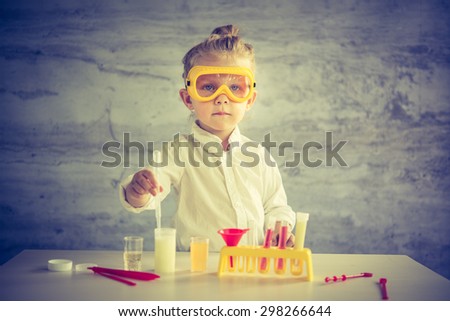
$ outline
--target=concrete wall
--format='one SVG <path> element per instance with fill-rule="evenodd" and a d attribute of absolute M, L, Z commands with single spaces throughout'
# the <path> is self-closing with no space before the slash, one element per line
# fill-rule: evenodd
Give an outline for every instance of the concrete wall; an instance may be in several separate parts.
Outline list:
<path fill-rule="evenodd" d="M 290 203 L 294 209 L 311 213 L 306 243 L 316 253 L 381 253 L 406 254 L 450 279 L 449 193 L 450 109 L 449 81 L 450 53 L 450 3 L 446 1 L 217 1 L 176 1 L 91 1 L 2 1 L 0 5 L 0 145 L 1 149 L 0 200 L 0 264 L 26 248 L 95 249 L 120 249 L 122 236 L 132 233 L 144 234 L 146 249 L 152 249 L 153 212 L 133 216 L 122 209 L 117 197 L 117 182 L 137 168 L 137 156 L 131 155 L 132 168 L 104 168 L 99 165 L 105 158 L 100 149 L 106 141 L 123 141 L 123 133 L 130 133 L 133 141 L 169 141 L 175 133 L 189 129 L 189 113 L 179 100 L 178 91 L 183 85 L 181 59 L 185 52 L 208 35 L 215 26 L 232 23 L 239 25 L 246 40 L 255 46 L 257 59 L 258 100 L 252 112 L 241 126 L 241 130 L 256 141 L 262 141 L 268 132 L 276 143 L 293 142 L 284 157 L 272 150 L 280 166 Z M 349 166 L 342 167 L 334 160 L 331 166 L 307 167 L 304 162 L 294 167 L 284 166 L 306 143 L 314 141 L 326 146 L 326 132 L 332 132 L 334 146 L 340 141 L 348 141 L 339 153 Z M 163 203 L 164 224 L 168 224 L 175 209 L 174 196 Z M 310 160 L 325 160 L 324 150 L 311 150 Z"/>

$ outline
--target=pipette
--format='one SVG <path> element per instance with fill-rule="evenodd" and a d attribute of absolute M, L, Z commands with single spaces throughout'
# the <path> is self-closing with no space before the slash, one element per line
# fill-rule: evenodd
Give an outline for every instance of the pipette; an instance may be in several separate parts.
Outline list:
<path fill-rule="evenodd" d="M 325 282 L 327 283 L 331 281 L 336 282 L 341 281 L 345 281 L 348 279 L 366 277 L 372 277 L 373 275 L 373 274 L 368 272 L 364 272 L 359 274 L 353 275 L 346 275 L 344 274 L 339 277 L 338 276 L 328 277 L 325 278 Z"/>
<path fill-rule="evenodd" d="M 155 208 L 156 224 L 156 228 L 161 228 L 161 210 L 160 191 L 158 187 L 157 193 L 155 197 Z M 160 152 L 155 150 L 154 152 L 153 150 L 155 160 L 154 158 L 155 165 L 161 164 L 161 161 Z M 159 168 L 156 166 L 154 168 L 155 170 L 155 174 L 158 184 L 160 184 L 159 175 Z"/>

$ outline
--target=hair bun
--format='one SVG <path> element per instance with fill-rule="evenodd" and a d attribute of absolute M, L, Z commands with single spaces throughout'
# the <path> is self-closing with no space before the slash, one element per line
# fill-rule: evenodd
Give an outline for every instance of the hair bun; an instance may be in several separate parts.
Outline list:
<path fill-rule="evenodd" d="M 231 25 L 225 25 L 227 26 L 223 26 L 215 28 L 211 33 L 211 35 L 214 39 L 215 38 L 218 36 L 221 38 L 234 38 L 238 39 L 239 37 L 239 28 L 235 26 Z"/>
<path fill-rule="evenodd" d="M 210 55 L 214 57 L 218 57 L 226 55 L 234 55 L 234 57 L 244 57 L 249 59 L 252 69 L 254 68 L 255 60 L 253 46 L 250 44 L 243 41 L 239 35 L 239 27 L 232 25 L 226 25 L 215 28 L 208 37 L 202 42 L 191 48 L 185 55 L 182 60 L 184 67 L 183 77 L 185 80 L 192 67 L 196 65 L 200 57 Z"/>

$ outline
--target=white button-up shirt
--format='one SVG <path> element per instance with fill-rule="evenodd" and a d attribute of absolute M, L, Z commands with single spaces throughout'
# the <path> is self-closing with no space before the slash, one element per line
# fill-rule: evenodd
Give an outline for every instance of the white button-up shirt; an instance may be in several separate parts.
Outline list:
<path fill-rule="evenodd" d="M 189 250 L 190 236 L 207 236 L 210 240 L 210 251 L 218 251 L 226 244 L 217 231 L 223 228 L 246 228 L 255 223 L 259 245 L 263 242 L 265 228 L 277 220 L 286 221 L 292 228 L 295 223 L 295 214 L 288 204 L 278 167 L 265 148 L 243 136 L 237 127 L 229 137 L 229 151 L 223 151 L 220 138 L 202 129 L 195 123 L 192 128 L 192 134 L 175 136 L 174 142 L 162 144 L 162 166 L 158 168 L 159 181 L 164 191 L 159 199 L 164 199 L 173 187 L 178 197 L 178 205 L 175 220 L 175 226 L 177 230 L 177 249 L 183 251 Z M 131 182 L 132 174 L 121 183 L 119 192 L 121 202 L 127 210 L 137 213 L 155 208 L 155 198 L 151 197 L 150 201 L 141 208 L 134 208 L 125 200 L 125 187 Z M 239 245 L 249 244 L 249 237 L 244 236 Z"/>

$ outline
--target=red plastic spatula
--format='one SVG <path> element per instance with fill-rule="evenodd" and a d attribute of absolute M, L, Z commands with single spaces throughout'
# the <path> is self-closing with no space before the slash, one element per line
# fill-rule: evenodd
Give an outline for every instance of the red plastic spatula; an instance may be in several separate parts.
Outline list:
<path fill-rule="evenodd" d="M 118 269 L 114 269 L 102 267 L 89 267 L 87 268 L 93 271 L 93 272 L 105 277 L 127 284 L 133 286 L 137 284 L 136 283 L 122 278 L 136 279 L 134 280 L 150 281 L 159 278 L 159 275 L 153 273 L 136 271 L 131 271 Z"/>

